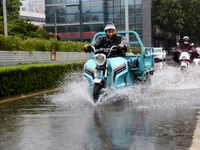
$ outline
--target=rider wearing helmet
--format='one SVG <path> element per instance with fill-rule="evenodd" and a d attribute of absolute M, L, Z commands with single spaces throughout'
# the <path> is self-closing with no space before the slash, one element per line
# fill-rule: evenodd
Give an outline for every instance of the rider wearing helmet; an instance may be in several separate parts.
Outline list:
<path fill-rule="evenodd" d="M 114 24 L 111 22 L 110 22 L 105 26 L 104 30 L 106 33 L 106 35 L 102 35 L 97 38 L 94 42 L 94 43 L 90 45 L 94 46 L 96 49 L 103 48 L 110 48 L 115 45 L 122 49 L 128 47 L 128 45 L 124 36 L 117 34 L 115 34 L 116 29 Z M 124 56 L 124 55 L 123 51 L 119 49 L 119 50 L 111 54 L 113 55 L 110 56 L 114 57 L 119 56 Z M 89 45 L 84 45 L 85 53 L 90 52 L 90 50 L 88 48 Z"/>
<path fill-rule="evenodd" d="M 178 51 L 183 49 L 186 50 L 193 52 L 192 53 L 190 59 L 190 63 L 192 63 L 194 59 L 194 58 L 198 56 L 198 54 L 195 48 L 195 47 L 192 46 L 189 42 L 189 37 L 188 36 L 184 36 L 182 42 L 182 44 L 174 51 L 174 55 L 173 60 L 178 63 L 179 63 L 179 59 L 180 53 Z"/>

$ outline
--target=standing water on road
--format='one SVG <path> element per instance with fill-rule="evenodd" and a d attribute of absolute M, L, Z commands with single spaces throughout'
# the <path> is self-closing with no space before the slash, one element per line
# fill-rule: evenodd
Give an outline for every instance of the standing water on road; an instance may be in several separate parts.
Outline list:
<path fill-rule="evenodd" d="M 196 66 L 189 69 L 187 73 L 183 73 L 176 67 L 170 66 L 166 66 L 163 68 L 159 68 L 159 64 L 156 64 L 157 68 L 154 74 L 151 78 L 151 85 L 146 84 L 142 84 L 118 90 L 114 92 L 109 91 L 109 95 L 101 99 L 101 102 L 98 102 L 97 105 L 103 105 L 117 101 L 121 101 L 121 103 L 126 102 L 130 104 L 135 106 L 137 109 L 143 107 L 148 108 L 185 106 L 190 105 L 199 104 L 198 97 L 195 97 L 195 93 L 199 93 L 197 92 L 200 91 L 200 66 Z M 65 104 L 69 107 L 85 107 L 84 104 L 86 105 L 97 106 L 93 102 L 92 95 L 89 93 L 87 88 L 88 86 L 87 80 L 83 77 L 81 73 L 73 74 L 73 78 L 71 83 L 67 82 L 65 89 L 60 93 L 56 94 L 51 97 L 53 102 L 57 103 Z"/>
<path fill-rule="evenodd" d="M 47 150 L 52 150 L 56 149 L 61 150 L 105 150 L 161 150 L 167 150 L 171 149 L 182 150 L 186 150 L 190 147 L 195 126 L 196 126 L 196 115 L 200 108 L 200 67 L 190 68 L 187 74 L 182 74 L 178 68 L 166 64 L 161 68 L 159 63 L 155 63 L 155 72 L 151 79 L 151 85 L 145 85 L 143 84 L 123 89 L 113 92 L 109 92 L 108 96 L 102 99 L 102 101 L 94 104 L 93 100 L 87 89 L 88 85 L 87 81 L 82 75 L 82 73 L 75 73 L 65 76 L 68 80 L 64 83 L 62 91 L 41 95 L 7 103 L 0 104 L 0 149 L 5 150 L 33 150 L 38 149 Z"/>

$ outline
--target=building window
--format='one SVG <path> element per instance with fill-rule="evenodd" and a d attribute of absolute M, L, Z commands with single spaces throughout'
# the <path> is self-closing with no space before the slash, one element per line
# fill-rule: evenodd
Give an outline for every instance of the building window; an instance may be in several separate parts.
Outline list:
<path fill-rule="evenodd" d="M 104 18 L 103 19 L 103 14 L 101 13 L 96 13 L 95 15 L 95 13 L 91 15 L 92 21 L 95 22 L 103 22 Z"/>
<path fill-rule="evenodd" d="M 141 5 L 142 4 L 142 0 L 135 0 L 135 5 Z"/>
<path fill-rule="evenodd" d="M 104 30 L 104 27 L 107 22 L 113 22 L 116 26 L 118 31 L 121 30 L 125 30 L 125 0 L 82 0 L 82 14 L 83 32 L 90 32 L 94 31 L 98 32 Z M 49 30 L 53 30 L 54 20 L 54 15 L 56 12 L 57 18 L 57 29 L 60 33 L 75 32 L 80 32 L 80 19 L 79 0 L 45 0 L 46 8 L 46 23 Z M 129 18 L 129 26 L 130 30 L 134 30 L 140 33 L 140 37 L 142 34 L 142 0 L 128 0 Z"/>

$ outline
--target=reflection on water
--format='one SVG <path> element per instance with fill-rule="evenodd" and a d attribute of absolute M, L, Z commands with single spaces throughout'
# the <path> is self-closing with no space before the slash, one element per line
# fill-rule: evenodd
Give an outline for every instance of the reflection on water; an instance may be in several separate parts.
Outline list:
<path fill-rule="evenodd" d="M 199 103 L 200 89 L 198 86 L 200 82 L 199 74 L 199 70 L 192 70 L 193 73 L 183 74 L 175 67 L 165 66 L 162 68 L 157 67 L 155 73 L 152 77 L 151 86 L 140 85 L 123 89 L 110 94 L 101 102 L 97 105 L 93 103 L 92 99 L 87 89 L 87 81 L 79 74 L 74 74 L 71 82 L 67 82 L 63 91 L 27 98 L 22 100 L 5 103 L 0 105 L 0 150 L 27 150 L 44 149 L 53 150 L 57 149 L 62 150 L 92 150 L 96 149 L 121 150 L 161 150 L 177 149 L 186 150 L 190 146 L 193 133 L 196 122 L 196 113 L 199 108 Z M 78 79 L 76 82 L 74 77 Z"/>
<path fill-rule="evenodd" d="M 149 150 L 172 149 L 187 149 L 190 145 L 190 140 L 188 140 L 192 135 L 193 130 L 190 128 L 194 126 L 194 122 L 192 123 L 187 120 L 188 114 L 186 118 L 181 118 L 182 114 L 178 111 L 172 111 L 171 113 L 167 113 L 167 115 L 165 111 L 136 111 L 132 109 L 128 108 L 124 108 L 116 113 L 105 110 L 96 110 L 94 114 L 94 122 L 95 130 L 94 138 L 96 141 L 97 145 L 95 145 L 94 149 L 128 149 L 132 150 L 139 149 Z"/>
<path fill-rule="evenodd" d="M 117 103 L 117 102 L 106 105 L 77 110 L 77 108 L 73 109 L 63 105 L 57 106 L 40 97 L 40 102 L 35 103 L 29 99 L 21 101 L 26 103 L 26 105 L 21 104 L 18 102 L 13 102 L 12 106 L 19 105 L 15 110 L 7 114 L 3 112 L 10 109 L 12 105 L 1 105 L 0 140 L 0 149 L 30 150 L 37 149 L 51 149 L 49 150 L 59 149 L 63 150 L 68 149 L 85 149 L 89 150 L 98 149 L 114 149 L 118 150 L 125 149 L 133 150 L 141 149 L 146 150 L 175 149 L 187 149 L 190 145 L 194 127 L 196 123 L 195 116 L 195 109 L 189 109 L 174 108 L 166 109 L 144 109 L 137 110 L 132 106 L 127 103 Z M 32 108 L 28 106 L 33 106 Z"/>
<path fill-rule="evenodd" d="M 145 149 L 155 149 L 155 144 L 152 144 L 152 139 L 154 142 L 155 140 L 155 130 L 154 132 L 155 126 L 153 125 L 154 126 L 145 125 L 147 120 L 144 120 L 143 115 L 139 113 L 134 112 L 134 110 L 128 109 L 117 111 L 117 113 L 110 112 L 104 109 L 105 110 L 95 110 L 94 117 L 95 132 L 93 140 L 94 139 L 98 139 L 98 142 L 94 142 L 92 143 L 97 143 L 94 148 L 95 149 L 138 149 L 136 148 Z M 151 139 L 151 140 L 147 140 L 147 139 Z"/>

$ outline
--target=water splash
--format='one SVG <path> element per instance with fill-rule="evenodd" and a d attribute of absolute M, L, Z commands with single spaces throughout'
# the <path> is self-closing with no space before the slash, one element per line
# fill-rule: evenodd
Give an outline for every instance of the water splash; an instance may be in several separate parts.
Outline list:
<path fill-rule="evenodd" d="M 96 107 L 108 105 L 113 105 L 113 103 L 120 102 L 120 104 L 124 104 L 135 107 L 135 109 L 155 109 L 175 107 L 184 107 L 190 105 L 200 104 L 198 99 L 200 91 L 199 84 L 200 86 L 200 67 L 198 66 L 192 67 L 188 69 L 188 72 L 183 74 L 177 67 L 168 66 L 161 68 L 157 68 L 154 74 L 151 78 L 151 84 L 147 86 L 146 84 L 141 84 L 137 85 L 114 91 L 108 90 L 106 91 L 104 96 L 100 97 L 100 99 L 96 104 L 94 103 L 91 95 L 88 90 L 88 83 L 82 74 L 82 72 L 76 73 L 71 74 L 66 76 L 67 80 L 64 83 L 64 89 L 60 92 L 52 96 L 52 102 L 70 108 L 78 108 L 76 109 L 85 108 Z"/>
<path fill-rule="evenodd" d="M 155 74 L 152 76 L 151 80 L 151 84 L 143 93 L 138 91 L 136 106 L 137 104 L 137 108 L 168 108 L 181 107 L 185 107 L 195 105 L 200 103 L 198 99 L 200 90 L 199 86 L 200 84 L 200 67 L 196 66 L 189 68 L 188 69 L 186 73 L 182 73 L 179 68 L 170 66 L 166 66 L 166 67 L 156 70 Z M 137 97 L 132 96 L 135 98 Z M 137 100 L 140 99 L 139 101 Z"/>
<path fill-rule="evenodd" d="M 58 105 L 62 105 L 69 108 L 83 108 L 87 106 L 93 106 L 94 104 L 91 96 L 88 90 L 88 81 L 86 80 L 82 74 L 82 72 L 76 72 L 71 74 L 66 75 L 65 81 L 62 86 L 63 86 L 63 90 L 51 96 L 52 102 L 58 104 Z"/>
<path fill-rule="evenodd" d="M 152 77 L 151 79 L 152 81 L 151 88 L 155 90 L 165 91 L 168 90 L 182 90 L 191 89 L 195 89 L 199 88 L 200 78 L 200 66 L 193 66 L 189 68 L 188 68 L 187 72 L 184 73 L 180 71 L 180 68 L 168 66 L 162 69 L 158 69 Z"/>

